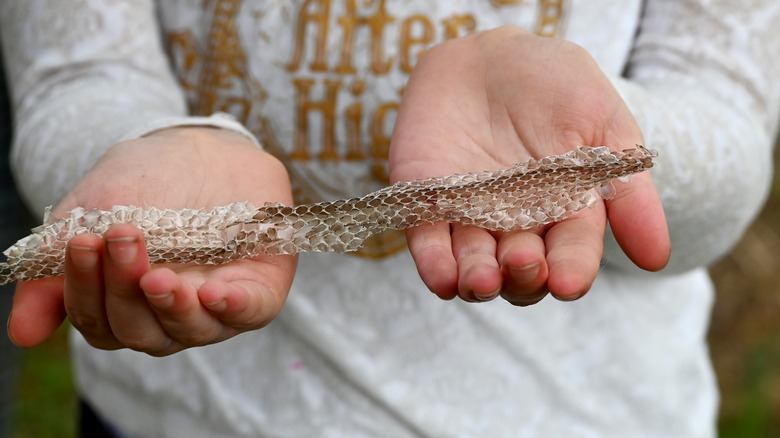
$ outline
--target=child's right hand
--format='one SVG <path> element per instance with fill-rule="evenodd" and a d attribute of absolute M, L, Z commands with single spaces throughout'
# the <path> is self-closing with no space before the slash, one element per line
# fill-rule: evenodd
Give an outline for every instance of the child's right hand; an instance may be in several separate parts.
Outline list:
<path fill-rule="evenodd" d="M 66 315 L 92 346 L 108 350 L 129 348 L 157 356 L 169 355 L 187 348 L 219 342 L 242 332 L 264 327 L 277 315 L 284 303 L 294 275 L 297 258 L 290 256 L 257 257 L 216 266 L 190 265 L 149 265 L 141 232 L 134 227 L 122 224 L 111 228 L 104 237 L 81 235 L 71 240 L 67 251 L 65 276 L 18 283 L 8 324 L 9 335 L 18 346 L 33 346 L 51 336 Z M 109 150 L 54 211 L 55 216 L 76 207 L 109 209 L 114 205 L 151 206 L 174 209 L 208 207 L 244 200 L 260 206 L 267 201 L 288 204 L 292 202 L 289 180 L 285 169 L 275 158 L 255 146 L 245 137 L 231 131 L 209 128 L 173 128 L 156 132 L 143 138 L 118 144 Z"/>

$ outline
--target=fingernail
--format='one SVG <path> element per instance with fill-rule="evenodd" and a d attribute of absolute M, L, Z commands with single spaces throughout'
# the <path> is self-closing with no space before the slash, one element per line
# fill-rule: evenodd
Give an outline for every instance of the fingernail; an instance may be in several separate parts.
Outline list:
<path fill-rule="evenodd" d="M 173 293 L 172 291 L 159 294 L 151 294 L 145 291 L 145 295 L 152 305 L 160 309 L 166 309 L 170 308 L 174 304 Z"/>
<path fill-rule="evenodd" d="M 133 263 L 136 259 L 138 251 L 138 237 L 120 237 L 122 238 L 108 239 L 107 242 L 107 247 L 109 256 L 114 263 L 121 265 L 128 265 Z"/>
<path fill-rule="evenodd" d="M 210 310 L 216 312 L 221 312 L 225 311 L 227 307 L 227 302 L 223 299 L 217 301 L 206 303 L 203 304 Z"/>
<path fill-rule="evenodd" d="M 497 297 L 500 293 L 502 289 L 499 287 L 498 289 L 486 295 L 478 295 L 474 292 L 474 296 L 477 301 L 484 302 L 491 301 Z"/>
<path fill-rule="evenodd" d="M 9 339 L 15 346 L 19 347 L 19 346 L 18 342 L 14 339 L 10 328 L 11 321 L 13 313 L 13 309 L 9 315 L 8 319 L 7 320 L 6 329 L 7 335 Z"/>
<path fill-rule="evenodd" d="M 539 271 L 540 262 L 536 262 L 531 264 L 520 267 L 509 267 L 510 272 L 515 281 L 519 283 L 531 283 L 537 278 Z"/>
<path fill-rule="evenodd" d="M 95 268 L 98 262 L 98 254 L 93 248 L 74 245 L 69 245 L 70 253 L 70 257 L 74 267 L 82 271 L 89 271 Z"/>
<path fill-rule="evenodd" d="M 578 300 L 583 297 L 585 294 L 584 292 L 565 297 L 561 297 L 555 296 L 556 299 L 563 302 L 572 302 Z"/>

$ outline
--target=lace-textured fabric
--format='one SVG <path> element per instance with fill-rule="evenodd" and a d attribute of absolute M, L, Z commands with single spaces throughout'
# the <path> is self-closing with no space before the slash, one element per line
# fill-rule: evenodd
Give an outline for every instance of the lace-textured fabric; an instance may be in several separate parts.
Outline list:
<path fill-rule="evenodd" d="M 69 240 L 81 233 L 103 234 L 112 224 L 127 223 L 135 225 L 144 232 L 151 263 L 191 263 L 214 264 L 261 254 L 291 254 L 308 251 L 325 252 L 344 252 L 357 250 L 368 237 L 388 229 L 404 229 L 426 223 L 447 222 L 505 231 L 531 228 L 562 220 L 593 204 L 602 196 L 609 196 L 611 179 L 625 177 L 651 168 L 654 152 L 641 147 L 611 153 L 607 147 L 582 148 L 567 154 L 519 163 L 507 169 L 402 182 L 359 198 L 301 205 L 293 207 L 271 204 L 258 208 L 246 203 L 237 203 L 208 210 L 189 209 L 180 211 L 117 205 L 110 211 L 75 209 L 64 219 L 49 219 L 32 234 L 5 251 L 8 262 L 0 265 L 0 284 L 64 274 L 65 249 Z"/>

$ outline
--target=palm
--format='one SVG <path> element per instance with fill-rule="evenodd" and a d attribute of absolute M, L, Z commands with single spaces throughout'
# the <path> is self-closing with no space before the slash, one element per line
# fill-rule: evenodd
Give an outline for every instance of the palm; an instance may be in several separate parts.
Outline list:
<path fill-rule="evenodd" d="M 406 89 L 391 148 L 391 174 L 394 180 L 407 180 L 428 176 L 506 167 L 516 162 L 565 152 L 581 145 L 606 145 L 620 150 L 642 142 L 641 134 L 630 113 L 612 86 L 586 52 L 575 46 L 561 41 L 537 38 L 512 28 L 494 31 L 446 43 L 428 52 L 418 64 Z M 539 300 L 550 290 L 559 298 L 570 299 L 580 296 L 589 288 L 598 269 L 607 210 L 601 205 L 582 214 L 577 218 L 534 233 L 512 233 L 508 236 L 441 226 L 424 227 L 409 233 L 410 247 L 424 282 L 442 297 L 449 298 L 457 294 L 468 300 L 489 299 L 497 293 L 518 304 L 530 304 Z M 640 266 L 650 269 L 660 269 L 668 255 L 668 240 L 659 201 L 648 176 L 642 174 L 630 188 L 624 186 L 608 211 L 616 234 L 627 253 Z M 640 210 L 645 211 L 652 210 L 650 217 L 635 222 L 650 229 L 645 238 L 635 239 L 637 225 L 631 225 Z M 536 268 L 518 275 L 511 274 L 529 267 Z M 580 252 L 576 257 L 571 251 L 575 248 Z"/>
<path fill-rule="evenodd" d="M 282 307 L 294 273 L 295 259 L 291 257 L 259 257 L 218 266 L 178 265 L 149 266 L 141 233 L 132 226 L 117 226 L 106 232 L 106 241 L 91 235 L 78 236 L 70 242 L 64 284 L 62 278 L 20 284 L 16 293 L 14 318 L 8 329 L 21 345 L 32 345 L 46 337 L 58 324 L 64 309 L 73 323 L 93 346 L 108 349 L 128 347 L 158 355 L 170 354 L 187 347 L 221 341 L 243 331 L 260 327 L 268 323 Z M 146 138 L 118 145 L 111 149 L 55 210 L 55 216 L 75 207 L 108 209 L 113 205 L 145 205 L 175 209 L 221 205 L 237 201 L 291 203 L 289 180 L 281 164 L 237 134 L 212 129 L 190 130 L 162 131 Z M 121 254 L 137 253 L 130 263 L 120 262 Z M 40 323 L 31 329 L 25 320 L 36 318 Z"/>

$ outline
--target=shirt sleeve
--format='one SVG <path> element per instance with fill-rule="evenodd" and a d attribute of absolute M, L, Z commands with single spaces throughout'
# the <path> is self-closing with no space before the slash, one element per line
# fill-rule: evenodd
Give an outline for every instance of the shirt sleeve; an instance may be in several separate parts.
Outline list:
<path fill-rule="evenodd" d="M 736 1 L 732 0 L 648 0 L 646 4 L 636 42 L 624 77 L 614 81 L 643 130 L 646 145 L 659 151 L 660 155 L 652 174 L 664 205 L 672 241 L 672 259 L 665 272 L 673 274 L 708 265 L 728 252 L 760 210 L 768 193 L 772 172 L 772 151 L 780 113 L 780 25 L 780 3 L 775 0 Z M 607 266 L 626 268 L 631 265 L 610 236 L 606 245 Z"/>
<path fill-rule="evenodd" d="M 201 125 L 231 129 L 253 138 L 240 124 L 225 114 L 197 118 L 188 116 L 184 96 L 172 73 L 161 41 L 154 0 L 96 1 L 70 0 L 8 0 L 0 4 L 0 28 L 15 116 L 15 136 L 11 159 L 20 190 L 33 211 L 42 212 L 46 206 L 56 204 L 112 145 L 124 139 L 138 137 L 170 126 Z"/>

